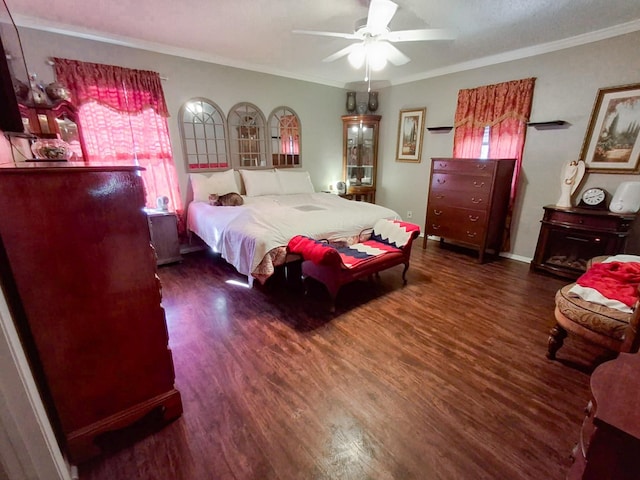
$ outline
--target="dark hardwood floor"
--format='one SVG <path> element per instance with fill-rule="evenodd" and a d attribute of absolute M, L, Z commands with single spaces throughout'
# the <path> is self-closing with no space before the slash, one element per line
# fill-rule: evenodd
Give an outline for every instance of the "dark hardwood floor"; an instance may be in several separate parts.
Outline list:
<path fill-rule="evenodd" d="M 402 265 L 381 273 L 380 279 L 347 285 L 338 296 L 335 316 L 328 313 L 325 290 L 313 283 L 308 296 L 276 279 L 265 287 L 250 289 L 224 282 L 247 280 L 215 255 L 203 251 L 186 255 L 183 263 L 159 268 L 178 388 L 184 401 L 184 414 L 179 420 L 138 440 L 133 433 L 107 442 L 105 455 L 79 467 L 82 480 L 158 479 L 185 480 L 234 479 L 563 479 L 571 462 L 569 456 L 578 436 L 589 393 L 589 374 L 606 352 L 569 335 L 555 362 L 545 359 L 548 332 L 553 323 L 554 292 L 567 281 L 530 272 L 527 264 L 502 258 L 479 266 L 475 254 L 430 242 L 425 251 L 415 242 L 405 288 L 401 280 Z"/>

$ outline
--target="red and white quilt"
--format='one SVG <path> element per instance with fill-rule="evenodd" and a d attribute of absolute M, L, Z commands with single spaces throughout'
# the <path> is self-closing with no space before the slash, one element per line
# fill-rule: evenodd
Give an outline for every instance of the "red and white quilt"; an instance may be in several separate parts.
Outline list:
<path fill-rule="evenodd" d="M 420 232 L 419 226 L 414 224 L 400 221 L 383 219 L 376 222 L 371 236 L 368 240 L 348 246 L 337 246 L 300 235 L 293 237 L 288 245 L 290 252 L 302 255 L 306 259 L 322 265 L 341 265 L 345 268 L 351 269 L 362 265 L 377 258 L 382 255 L 393 252 L 401 252 L 403 247 L 407 245 L 410 239 L 417 237 Z"/>
<path fill-rule="evenodd" d="M 569 290 L 585 300 L 625 312 L 631 313 L 638 298 L 638 287 L 640 283 L 640 257 L 629 255 L 618 255 L 608 258 L 604 261 L 593 265 L 576 281 L 576 285 Z"/>

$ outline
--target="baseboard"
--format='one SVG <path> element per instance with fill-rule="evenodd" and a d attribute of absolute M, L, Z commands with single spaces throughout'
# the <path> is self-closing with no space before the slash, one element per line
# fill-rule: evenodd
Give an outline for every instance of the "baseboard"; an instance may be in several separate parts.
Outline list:
<path fill-rule="evenodd" d="M 532 262 L 532 258 L 519 255 L 509 252 L 500 252 L 498 256 L 502 257 L 521 262 L 530 264 Z M 430 235 L 426 238 L 429 240 L 439 241 L 441 237 Z"/>

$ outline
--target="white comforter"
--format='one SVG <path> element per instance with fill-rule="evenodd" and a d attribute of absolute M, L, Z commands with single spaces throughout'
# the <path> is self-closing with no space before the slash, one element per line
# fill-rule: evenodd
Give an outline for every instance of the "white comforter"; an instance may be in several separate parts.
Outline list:
<path fill-rule="evenodd" d="M 199 236 L 215 251 L 220 253 L 224 259 L 235 267 L 239 273 L 246 275 L 251 279 L 251 275 L 267 253 L 277 247 L 286 246 L 291 238 L 296 235 L 304 235 L 318 239 L 338 240 L 359 235 L 369 229 L 381 218 L 400 219 L 399 215 L 394 211 L 384 207 L 364 202 L 346 200 L 336 195 L 325 193 L 314 193 L 310 194 L 274 195 L 255 197 L 244 197 L 245 205 L 233 207 L 214 207 L 205 202 L 193 202 L 189 205 L 187 223 L 188 228 Z"/>

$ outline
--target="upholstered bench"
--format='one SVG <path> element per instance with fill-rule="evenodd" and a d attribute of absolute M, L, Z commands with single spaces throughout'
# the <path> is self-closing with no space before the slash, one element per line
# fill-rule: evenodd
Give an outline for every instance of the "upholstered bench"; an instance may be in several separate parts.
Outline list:
<path fill-rule="evenodd" d="M 325 241 L 320 241 L 304 236 L 297 236 L 291 239 L 288 245 L 288 251 L 303 256 L 302 271 L 303 278 L 313 278 L 324 284 L 331 297 L 331 311 L 335 311 L 335 299 L 340 288 L 344 285 L 363 277 L 372 275 L 397 265 L 404 264 L 405 267 L 402 274 L 403 283 L 406 284 L 406 273 L 409 267 L 412 242 L 420 233 L 420 227 L 414 224 L 395 220 L 382 219 L 375 224 L 371 236 L 368 240 L 346 246 L 335 246 Z"/>
<path fill-rule="evenodd" d="M 549 336 L 547 357 L 555 360 L 557 351 L 562 347 L 564 340 L 569 332 L 576 334 L 591 342 L 616 352 L 637 352 L 640 338 L 637 334 L 637 330 L 640 317 L 640 310 L 637 299 L 633 306 L 626 309 L 616 301 L 599 294 L 598 290 L 588 286 L 586 293 L 578 294 L 583 291 L 574 287 L 586 286 L 590 285 L 587 281 L 583 281 L 584 275 L 576 282 L 569 284 L 557 291 L 555 298 L 555 318 L 557 323 L 551 330 Z M 631 282 L 638 278 L 626 283 L 613 283 L 613 279 L 604 279 L 610 284 L 603 289 L 606 294 L 606 289 L 617 289 L 619 294 L 624 288 L 629 296 L 633 294 L 638 298 L 637 285 Z M 631 273 L 619 270 L 614 263 L 620 264 L 625 262 L 611 262 L 612 267 L 611 276 L 619 275 L 628 277 L 633 276 L 637 277 L 638 273 L 630 270 L 630 264 L 627 268 Z M 609 258 L 605 256 L 596 258 L 589 263 L 587 273 L 591 273 L 594 264 L 608 262 L 618 257 Z M 605 277 L 608 273 L 604 271 L 598 274 Z"/>

